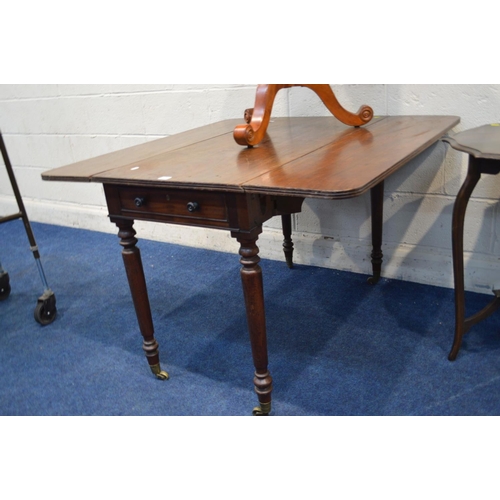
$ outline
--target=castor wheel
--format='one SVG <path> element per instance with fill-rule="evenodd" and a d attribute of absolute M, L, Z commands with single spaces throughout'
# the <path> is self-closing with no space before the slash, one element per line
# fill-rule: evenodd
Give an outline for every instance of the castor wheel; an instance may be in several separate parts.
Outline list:
<path fill-rule="evenodd" d="M 4 272 L 0 274 L 0 301 L 6 300 L 9 296 L 11 291 L 11 288 L 9 282 L 9 277 L 8 273 Z"/>
<path fill-rule="evenodd" d="M 169 380 L 170 376 L 167 372 L 161 369 L 160 364 L 155 364 L 157 365 L 150 365 L 151 372 L 154 374 L 157 379 L 162 380 Z"/>
<path fill-rule="evenodd" d="M 169 380 L 170 377 L 168 373 L 164 371 L 160 371 L 157 375 L 156 373 L 156 378 L 160 380 Z"/>
<path fill-rule="evenodd" d="M 254 408 L 252 412 L 253 416 L 269 416 L 269 415 L 271 411 L 271 404 L 270 402 L 268 403 L 260 403 L 260 405 L 259 406 Z"/>
<path fill-rule="evenodd" d="M 38 300 L 34 313 L 34 317 L 36 321 L 40 324 L 44 326 L 52 323 L 55 319 L 57 314 L 55 294 L 51 290 L 47 290 Z"/>

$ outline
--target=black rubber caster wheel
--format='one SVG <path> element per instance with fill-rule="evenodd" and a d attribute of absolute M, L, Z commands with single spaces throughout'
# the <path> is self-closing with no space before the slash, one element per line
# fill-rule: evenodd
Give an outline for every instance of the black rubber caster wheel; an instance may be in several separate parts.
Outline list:
<path fill-rule="evenodd" d="M 0 301 L 6 300 L 9 296 L 11 291 L 11 288 L 9 282 L 9 277 L 8 273 L 3 272 L 5 273 L 0 274 Z"/>
<path fill-rule="evenodd" d="M 46 291 L 38 300 L 34 313 L 34 317 L 36 321 L 40 324 L 44 326 L 50 324 L 55 320 L 57 315 L 56 302 L 55 295 L 50 291 Z"/>

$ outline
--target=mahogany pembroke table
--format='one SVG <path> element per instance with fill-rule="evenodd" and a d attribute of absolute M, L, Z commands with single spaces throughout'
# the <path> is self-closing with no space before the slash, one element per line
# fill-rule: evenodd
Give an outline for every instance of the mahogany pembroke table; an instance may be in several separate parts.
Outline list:
<path fill-rule="evenodd" d="M 254 383 L 259 403 L 253 414 L 269 414 L 271 410 L 272 379 L 269 371 L 262 274 L 257 241 L 265 222 L 275 216 L 282 216 L 285 239 L 284 247 L 288 264 L 292 266 L 291 215 L 300 212 L 305 198 L 344 199 L 371 192 L 373 245 L 373 284 L 379 280 L 382 260 L 382 237 L 384 180 L 412 159 L 435 143 L 461 120 L 456 116 L 394 116 L 374 118 L 369 124 L 359 127 L 349 127 L 332 117 L 280 118 L 270 121 L 266 136 L 258 146 L 243 148 L 234 142 L 233 131 L 242 120 L 227 120 L 103 156 L 45 172 L 42 179 L 55 181 L 96 182 L 103 184 L 111 221 L 117 225 L 125 267 L 140 328 L 144 340 L 143 347 L 151 370 L 159 379 L 167 379 L 168 375 L 160 366 L 158 343 L 155 339 L 150 307 L 140 254 L 135 236 L 134 221 L 141 220 L 227 230 L 240 244 L 241 274 L 255 373 Z"/>

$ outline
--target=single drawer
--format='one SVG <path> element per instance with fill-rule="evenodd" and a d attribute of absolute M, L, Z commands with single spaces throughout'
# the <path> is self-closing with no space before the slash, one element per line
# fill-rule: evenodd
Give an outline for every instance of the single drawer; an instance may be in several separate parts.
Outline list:
<path fill-rule="evenodd" d="M 123 216 L 141 220 L 158 220 L 175 223 L 222 227 L 228 227 L 228 212 L 226 204 L 226 197 L 224 193 L 184 190 L 177 190 L 143 187 L 116 186 L 104 185 L 111 216 Z"/>

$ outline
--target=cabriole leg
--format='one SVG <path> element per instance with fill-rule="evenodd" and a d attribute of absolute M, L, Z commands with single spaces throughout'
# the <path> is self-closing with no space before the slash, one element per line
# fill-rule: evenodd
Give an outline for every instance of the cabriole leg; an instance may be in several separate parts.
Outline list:
<path fill-rule="evenodd" d="M 466 330 L 465 325 L 465 297 L 463 247 L 464 223 L 467 206 L 471 195 L 481 176 L 479 170 L 475 168 L 474 159 L 470 158 L 468 173 L 466 179 L 457 196 L 454 206 L 452 226 L 452 247 L 454 276 L 455 298 L 455 330 L 454 341 L 448 358 L 451 362 L 455 360 L 461 347 L 463 336 Z"/>

